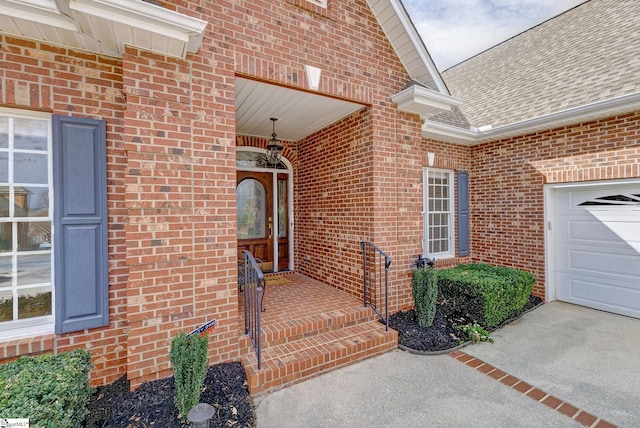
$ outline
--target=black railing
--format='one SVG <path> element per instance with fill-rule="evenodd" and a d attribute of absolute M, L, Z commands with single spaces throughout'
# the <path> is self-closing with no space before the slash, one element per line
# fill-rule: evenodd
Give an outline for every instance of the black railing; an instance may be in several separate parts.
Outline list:
<path fill-rule="evenodd" d="M 245 327 L 245 332 L 250 338 L 257 356 L 259 371 L 261 368 L 261 337 L 262 333 L 261 326 L 261 312 L 264 311 L 262 304 L 265 282 L 264 276 L 255 259 L 250 252 L 243 250 L 242 255 L 243 257 L 239 273 L 239 281 L 244 293 Z"/>
<path fill-rule="evenodd" d="M 364 301 L 364 305 L 372 308 L 384 323 L 387 331 L 389 322 L 388 303 L 388 271 L 393 260 L 372 243 L 364 240 L 361 245 L 363 256 L 363 263 L 364 279 L 363 283 Z"/>

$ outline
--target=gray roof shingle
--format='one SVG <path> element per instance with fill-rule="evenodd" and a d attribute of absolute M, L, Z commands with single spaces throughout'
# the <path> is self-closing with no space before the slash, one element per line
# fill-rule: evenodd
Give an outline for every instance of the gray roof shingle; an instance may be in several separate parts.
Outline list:
<path fill-rule="evenodd" d="M 441 73 L 452 95 L 463 100 L 460 110 L 472 126 L 478 127 L 487 125 L 500 126 L 634 93 L 640 93 L 640 0 L 590 0 Z M 451 124 L 451 118 L 440 122 Z M 458 119 L 460 126 L 465 122 Z"/>

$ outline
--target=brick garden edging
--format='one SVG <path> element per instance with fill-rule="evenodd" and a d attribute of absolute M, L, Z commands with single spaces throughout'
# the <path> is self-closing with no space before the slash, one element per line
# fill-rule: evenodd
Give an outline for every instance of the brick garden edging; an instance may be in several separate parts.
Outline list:
<path fill-rule="evenodd" d="M 483 373 L 501 383 L 516 390 L 532 399 L 569 417 L 587 427 L 596 428 L 616 428 L 615 424 L 598 417 L 530 384 L 462 351 L 457 350 L 447 354 L 451 357 Z"/>

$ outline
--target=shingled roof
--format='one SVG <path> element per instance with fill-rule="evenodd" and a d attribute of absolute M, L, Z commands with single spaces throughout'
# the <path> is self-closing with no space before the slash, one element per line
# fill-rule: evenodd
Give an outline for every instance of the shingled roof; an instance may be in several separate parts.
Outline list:
<path fill-rule="evenodd" d="M 445 71 L 442 75 L 452 95 L 463 100 L 460 111 L 472 127 L 500 127 L 632 94 L 640 94 L 640 3 L 636 0 L 590 0 L 529 30 L 524 32 Z M 464 126 L 464 122 L 448 113 L 433 119 L 444 124 Z"/>

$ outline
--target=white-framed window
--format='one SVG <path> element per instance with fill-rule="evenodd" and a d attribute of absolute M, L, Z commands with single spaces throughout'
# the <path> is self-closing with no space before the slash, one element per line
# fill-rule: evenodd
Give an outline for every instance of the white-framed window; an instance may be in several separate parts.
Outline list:
<path fill-rule="evenodd" d="M 430 168 L 425 168 L 423 172 L 423 187 L 424 191 L 423 200 L 424 231 L 423 250 L 426 257 L 439 259 L 452 257 L 455 255 L 454 240 L 454 171 Z"/>
<path fill-rule="evenodd" d="M 52 201 L 51 115 L 34 112 L 22 112 L 0 108 L 0 333 L 4 332 L 3 336 L 11 336 L 13 331 L 22 334 L 53 331 L 53 291 L 52 234 L 53 230 Z"/>

